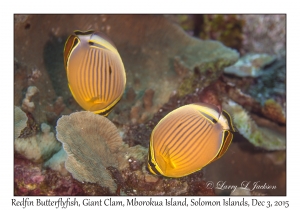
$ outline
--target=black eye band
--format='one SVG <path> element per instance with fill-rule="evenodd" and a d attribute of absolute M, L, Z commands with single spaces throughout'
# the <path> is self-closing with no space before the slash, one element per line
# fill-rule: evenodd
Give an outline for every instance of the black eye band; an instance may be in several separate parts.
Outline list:
<path fill-rule="evenodd" d="M 102 45 L 99 44 L 93 41 L 89 41 L 88 44 L 91 46 L 93 46 L 104 49 L 108 49 Z"/>
<path fill-rule="evenodd" d="M 90 35 L 94 33 L 94 30 L 82 31 L 76 30 L 73 32 L 77 35 Z"/>
<path fill-rule="evenodd" d="M 234 132 L 238 132 L 234 125 L 233 124 L 232 119 L 228 112 L 224 110 L 223 109 L 222 113 L 226 119 L 227 119 L 230 130 L 230 131 Z"/>
<path fill-rule="evenodd" d="M 152 160 L 151 154 L 151 150 L 149 145 L 148 161 L 149 166 L 151 166 L 152 171 L 158 175 L 162 175 L 161 174 L 155 167 L 156 166 L 154 163 L 153 164 L 151 160 Z"/>

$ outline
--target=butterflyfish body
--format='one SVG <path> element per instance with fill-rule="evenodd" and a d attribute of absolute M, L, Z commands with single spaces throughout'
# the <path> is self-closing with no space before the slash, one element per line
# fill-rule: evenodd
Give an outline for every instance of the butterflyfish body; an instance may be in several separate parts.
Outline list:
<path fill-rule="evenodd" d="M 205 166 L 221 157 L 227 150 L 232 140 L 235 130 L 230 115 L 225 111 L 220 112 L 218 108 L 209 104 L 197 103 L 183 106 L 167 114 L 156 126 L 152 132 L 150 140 L 148 160 L 148 169 L 154 174 L 159 174 L 168 177 L 180 177 L 188 175 L 202 169 Z"/>
<path fill-rule="evenodd" d="M 106 116 L 109 114 L 112 109 L 122 97 L 125 88 L 126 80 L 126 75 L 124 66 L 121 58 L 113 42 L 105 35 L 101 33 L 92 31 L 82 31 L 76 30 L 73 35 L 69 36 L 65 44 L 64 51 L 64 63 L 67 74 L 69 88 L 73 96 L 77 102 L 83 109 Z"/>

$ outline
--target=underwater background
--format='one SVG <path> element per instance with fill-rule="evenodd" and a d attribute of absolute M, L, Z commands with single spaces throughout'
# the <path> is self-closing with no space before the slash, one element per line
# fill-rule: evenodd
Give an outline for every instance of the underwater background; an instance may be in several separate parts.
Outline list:
<path fill-rule="evenodd" d="M 231 195 L 286 195 L 286 15 L 81 15 L 22 15 L 14 15 L 14 195 Z M 153 129 L 164 116 L 178 107 L 195 102 L 205 102 L 221 107 L 230 113 L 239 132 L 234 134 L 233 141 L 223 157 L 191 175 L 176 179 L 153 175 L 147 170 L 147 159 L 150 136 Z M 69 90 L 63 55 L 64 45 L 68 37 L 75 30 L 88 30 L 103 31 L 114 43 L 123 61 L 126 73 L 126 84 L 125 91 L 120 101 L 108 116 L 109 121 L 101 121 L 87 114 L 77 103 Z M 103 138 L 103 142 L 92 141 L 100 135 L 109 138 L 115 130 L 109 128 L 99 131 L 98 127 L 105 127 L 109 123 L 114 123 L 121 138 L 116 141 Z M 80 155 L 69 157 L 58 138 L 68 141 L 68 146 L 78 148 Z M 243 187 L 247 186 L 251 190 L 237 189 L 233 190 L 232 186 Z M 59 118 L 67 121 L 58 125 Z M 89 129 L 79 129 L 84 126 Z M 71 113 L 78 113 L 77 117 Z"/>

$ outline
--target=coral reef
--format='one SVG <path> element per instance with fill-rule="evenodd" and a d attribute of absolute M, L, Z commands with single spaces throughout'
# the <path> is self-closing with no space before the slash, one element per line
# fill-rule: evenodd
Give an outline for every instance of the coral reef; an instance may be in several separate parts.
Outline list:
<path fill-rule="evenodd" d="M 21 156 L 15 154 L 14 161 L 15 162 L 14 169 L 14 194 L 23 196 L 30 195 L 38 196 L 42 195 L 55 196 L 96 195 L 174 195 L 215 195 L 213 189 L 206 189 L 206 183 L 203 179 L 201 172 L 198 172 L 188 177 L 175 180 L 176 179 L 163 179 L 160 177 L 153 176 L 146 173 L 143 175 L 140 170 L 135 171 L 128 168 L 121 173 L 115 167 L 108 167 L 107 169 L 112 175 L 119 188 L 116 193 L 109 192 L 109 189 L 98 184 L 85 182 L 85 183 L 80 182 L 73 178 L 71 174 L 62 175 L 61 173 L 48 169 L 41 169 L 40 164 L 33 163 Z"/>
<path fill-rule="evenodd" d="M 149 173 L 146 168 L 148 149 L 139 145 L 131 147 L 124 143 L 119 135 L 117 128 L 106 118 L 102 116 L 96 115 L 90 112 L 83 111 L 74 113 L 68 116 L 63 116 L 58 120 L 57 131 L 57 138 L 62 142 L 67 153 L 67 158 L 65 164 L 66 169 L 70 172 L 75 179 L 83 183 L 96 183 L 109 189 L 110 193 L 124 195 L 184 195 L 192 191 L 193 194 L 214 194 L 212 190 L 205 191 L 201 188 L 190 189 L 188 182 L 192 182 L 191 178 L 171 179 L 155 176 Z M 199 179 L 190 185 L 193 186 L 199 182 L 204 184 L 202 179 Z M 60 164 L 64 161 L 58 161 Z"/>
<path fill-rule="evenodd" d="M 269 15 L 239 15 L 245 22 L 243 29 L 244 38 L 243 41 L 243 51 L 246 52 L 267 53 L 275 55 L 279 57 L 284 56 L 286 53 L 285 44 L 286 46 L 286 15 L 282 14 L 273 14 Z"/>
<path fill-rule="evenodd" d="M 87 195 L 111 195 L 107 188 L 103 188 L 99 185 L 88 183 L 83 184 L 80 182 L 72 178 L 70 174 L 66 175 L 62 175 L 58 172 L 54 171 L 50 169 L 41 169 L 39 164 L 30 162 L 29 160 L 24 159 L 24 157 L 15 154 L 14 161 L 15 165 L 14 166 L 14 194 L 16 195 L 29 196 L 27 195 L 39 196 L 43 195 L 52 196 L 64 196 Z"/>
<path fill-rule="evenodd" d="M 28 119 L 26 115 L 19 107 L 15 106 L 14 107 L 14 137 L 15 139 L 19 137 L 22 131 L 27 125 L 27 121 Z"/>
<path fill-rule="evenodd" d="M 245 91 L 264 106 L 262 112 L 263 116 L 269 117 L 277 122 L 285 124 L 286 118 L 286 62 L 285 57 L 277 60 L 269 66 L 264 69 L 262 76 L 254 80 L 250 86 L 248 90 Z"/>
<path fill-rule="evenodd" d="M 60 173 L 60 174 L 65 175 L 69 174 L 65 167 L 65 162 L 67 158 L 67 154 L 63 148 L 62 146 L 61 149 L 56 153 L 48 160 L 45 162 L 43 166 L 46 168 L 49 168 L 55 171 L 61 172 Z"/>
<path fill-rule="evenodd" d="M 46 75 L 43 71 L 44 67 L 38 68 L 34 64 L 30 65 L 26 64 L 18 58 L 15 57 L 14 62 L 14 77 L 15 81 L 19 81 L 14 83 L 14 105 L 23 107 L 21 108 L 27 113 L 25 114 L 31 113 L 36 122 L 40 124 L 43 122 L 47 122 L 46 113 L 47 113 L 48 105 L 51 104 L 55 97 L 55 94 L 53 97 L 49 97 L 49 94 L 53 92 L 51 90 L 52 86 L 48 87 L 49 79 L 44 77 Z"/>
<path fill-rule="evenodd" d="M 35 135 L 25 135 L 20 132 L 19 137 L 17 133 L 16 135 L 15 133 L 14 147 L 15 151 L 30 160 L 37 162 L 41 162 L 46 160 L 52 156 L 53 154 L 59 150 L 61 146 L 60 144 L 56 139 L 53 132 L 50 132 L 51 127 L 45 123 L 41 123 L 41 133 L 39 133 Z M 21 121 L 27 118 L 24 118 L 25 113 L 18 109 L 17 107 L 15 112 L 16 120 L 20 113 L 23 115 L 23 119 Z M 20 127 L 20 121 L 15 121 L 17 124 L 15 125 L 18 131 L 19 130 L 24 126 Z M 24 127 L 23 129 L 27 128 L 28 127 Z"/>
<path fill-rule="evenodd" d="M 221 41 L 223 43 L 227 46 L 236 49 L 240 51 L 242 49 L 243 41 L 243 28 L 246 22 L 238 15 L 215 14 L 217 15 L 210 14 L 198 15 L 199 14 L 189 15 L 185 15 L 181 14 L 183 15 L 178 15 L 174 18 L 181 26 L 185 30 L 190 34 L 196 37 L 200 37 L 202 39 L 209 39 Z"/>
<path fill-rule="evenodd" d="M 269 116 L 270 118 L 271 119 L 277 122 L 284 123 L 285 125 L 286 121 L 286 116 L 285 109 L 281 108 L 283 107 L 273 99 L 269 99 L 265 101 L 264 106 L 262 110 L 262 112 L 265 116 Z"/>
<path fill-rule="evenodd" d="M 215 72 L 215 68 L 214 64 L 204 64 L 199 67 L 195 68 L 193 72 L 189 72 L 186 77 L 184 77 L 182 82 L 179 87 L 178 90 L 179 97 L 182 97 L 193 92 L 194 92 L 195 88 L 201 91 L 219 78 L 222 74 L 222 72 Z M 210 80 L 205 79 L 210 77 Z M 204 73 L 203 69 L 205 69 Z"/>
<path fill-rule="evenodd" d="M 222 41 L 227 46 L 238 50 L 243 55 L 249 52 L 254 53 L 267 53 L 280 57 L 285 56 L 286 52 L 285 46 L 286 44 L 286 15 L 282 14 L 252 15 L 235 15 L 221 14 L 187 15 L 181 14 L 172 19 L 175 19 L 182 27 L 182 28 L 192 35 L 204 39 L 210 39 Z"/>
<path fill-rule="evenodd" d="M 55 16 L 47 15 L 29 15 L 27 19 L 23 24 L 31 23 L 31 28 L 25 32 L 22 24 L 15 26 L 16 42 L 16 46 L 22 46 L 21 40 L 26 40 L 26 46 L 29 45 L 33 51 L 40 55 L 44 55 L 44 59 L 45 63 L 36 62 L 36 57 L 28 54 L 26 48 L 18 49 L 15 56 L 21 64 L 25 59 L 29 69 L 34 67 L 40 71 L 41 75 L 34 85 L 40 90 L 40 101 L 46 103 L 42 106 L 48 107 L 46 104 L 52 104 L 57 96 L 62 96 L 66 105 L 68 106 L 67 101 L 72 98 L 71 94 L 68 89 L 62 58 L 63 45 L 62 41 L 75 29 L 87 30 L 92 28 L 97 31 L 101 31 L 107 34 L 115 43 L 124 63 L 125 69 L 127 69 L 127 88 L 134 88 L 135 92 L 140 92 L 150 88 L 156 93 L 153 99 L 153 110 L 152 114 L 156 112 L 163 103 L 167 102 L 172 91 L 176 90 L 181 83 L 181 77 L 176 74 L 173 63 L 176 56 L 191 72 L 185 76 L 192 77 L 193 71 L 196 66 L 201 72 L 212 71 L 214 76 L 210 77 L 203 77 L 202 79 L 205 84 L 209 84 L 211 80 L 215 80 L 222 72 L 223 68 L 232 64 L 238 59 L 238 53 L 226 47 L 219 42 L 211 41 L 204 41 L 190 37 L 174 22 L 166 16 L 158 15 L 91 15 L 85 16 L 79 15 L 75 15 L 70 18 L 66 15 Z M 38 39 L 28 33 L 38 29 L 40 35 Z M 42 30 L 42 28 L 48 28 L 53 29 L 52 34 L 49 38 L 48 30 Z M 66 21 L 69 23 L 62 26 L 56 24 L 62 21 Z M 78 105 L 71 109 L 78 110 L 82 110 Z M 39 117 L 45 122 L 44 113 Z M 117 106 L 122 107 L 122 100 Z M 39 47 L 45 45 L 45 49 Z M 133 37 L 132 34 L 139 34 Z"/>
<path fill-rule="evenodd" d="M 33 96 L 40 91 L 34 86 L 29 86 L 27 90 L 26 95 L 22 102 L 22 108 L 23 110 L 31 113 L 35 110 L 35 106 L 34 102 L 31 101 Z"/>
<path fill-rule="evenodd" d="M 286 147 L 286 140 L 284 135 L 276 132 L 265 127 L 258 127 L 256 123 L 253 121 L 249 115 L 246 110 L 245 110 L 239 105 L 232 101 L 228 101 L 228 103 L 225 102 L 222 104 L 224 109 L 228 111 L 231 115 L 233 117 L 233 121 L 239 132 L 241 134 L 253 144 L 258 147 L 260 147 L 269 150 L 284 150 Z"/>
<path fill-rule="evenodd" d="M 286 91 L 285 93 L 286 85 L 286 80 L 285 82 L 286 75 L 285 58 L 276 59 L 276 60 L 270 64 L 264 67 L 260 72 L 260 76 L 256 78 L 250 77 L 235 77 L 223 76 L 222 79 L 225 83 L 219 83 L 219 90 L 224 94 L 241 105 L 246 109 L 253 112 L 263 116 L 280 124 L 286 124 Z"/>
<path fill-rule="evenodd" d="M 110 118 L 114 122 L 118 124 L 125 124 L 129 122 L 134 123 L 132 124 L 139 123 L 143 123 L 148 120 L 153 116 L 153 111 L 154 113 L 157 108 L 156 106 L 153 106 L 153 98 L 155 93 L 153 89 L 147 89 L 144 91 L 139 92 L 137 98 L 135 92 L 133 88 L 130 88 L 126 95 L 126 101 L 123 102 L 124 106 L 122 111 L 116 108 L 116 112 L 112 114 Z M 132 106 L 130 105 L 133 104 Z"/>
<path fill-rule="evenodd" d="M 242 48 L 243 40 L 243 28 L 245 24 L 245 21 L 237 16 L 238 15 L 203 15 L 203 24 L 202 29 L 203 29 L 200 33 L 200 38 L 205 39 L 209 39 L 218 40 L 225 44 L 227 46 L 239 50 Z"/>
<path fill-rule="evenodd" d="M 138 125 L 132 124 L 125 126 L 124 142 L 126 142 L 129 146 L 140 145 L 145 146 L 143 147 L 148 147 L 150 136 L 152 131 L 157 123 L 166 115 L 170 112 L 179 107 L 185 105 L 192 103 L 200 102 L 211 103 L 217 105 L 215 106 L 220 106 L 219 102 L 215 95 L 210 94 L 214 89 L 210 86 L 206 88 L 201 92 L 197 87 L 194 93 L 188 94 L 181 98 L 177 92 L 176 92 L 170 97 L 169 101 L 162 106 L 158 111 L 158 112 L 154 114 L 152 118 L 144 123 Z"/>
<path fill-rule="evenodd" d="M 229 67 L 224 68 L 224 72 L 227 73 L 242 77 L 248 76 L 255 77 L 261 76 L 262 72 L 262 69 L 267 65 L 273 62 L 276 58 L 273 56 L 266 54 L 246 54 L 241 58 L 233 65 Z"/>
<path fill-rule="evenodd" d="M 189 33 L 191 33 L 192 35 L 196 35 L 192 33 L 194 33 L 194 29 L 196 24 L 194 22 L 195 16 L 198 16 L 196 15 L 187 15 L 181 14 L 183 15 L 177 15 L 177 17 L 174 17 L 174 21 L 177 21 L 183 29 Z M 202 15 L 198 15 L 201 16 L 202 18 Z"/>
<path fill-rule="evenodd" d="M 153 99 L 154 93 L 155 93 L 153 89 L 147 89 L 144 94 L 143 101 L 144 107 L 147 112 L 152 106 L 153 104 Z"/>
<path fill-rule="evenodd" d="M 116 127 L 106 118 L 87 111 L 82 112 L 77 112 L 67 116 L 63 116 L 58 120 L 56 130 L 57 128 L 57 139 L 63 143 L 63 146 L 68 155 L 66 162 L 66 168 L 72 175 L 76 179 L 82 182 L 86 182 L 97 183 L 109 188 L 111 192 L 116 192 L 117 187 L 110 175 L 105 168 L 111 166 L 118 167 L 117 159 L 115 155 L 122 145 L 122 140 Z"/>
<path fill-rule="evenodd" d="M 27 114 L 26 112 L 27 120 L 28 118 L 27 123 L 27 125 L 21 132 L 19 136 L 19 138 L 26 138 L 30 137 L 35 136 L 40 129 L 39 128 L 38 124 L 36 123 L 32 114 L 28 112 Z"/>
<path fill-rule="evenodd" d="M 286 144 L 285 139 L 285 128 L 280 126 L 277 124 L 268 120 L 262 120 L 262 118 L 248 114 L 252 112 L 257 113 L 263 113 L 264 107 L 258 102 L 250 96 L 243 93 L 234 86 L 232 86 L 228 83 L 225 82 L 221 79 L 200 91 L 197 87 L 193 94 L 188 94 L 181 98 L 178 94 L 173 95 L 170 99 L 168 103 L 164 104 L 151 120 L 139 125 L 131 125 L 126 127 L 125 132 L 124 141 L 131 146 L 139 144 L 147 147 L 151 132 L 156 124 L 169 112 L 181 106 L 192 103 L 203 102 L 213 104 L 220 108 L 223 108 L 231 113 L 239 131 L 242 135 L 256 146 L 269 150 L 280 150 L 285 149 Z M 276 115 L 273 113 L 279 113 L 274 111 L 272 114 L 265 114 L 270 120 L 274 121 Z M 226 103 L 230 98 L 236 101 L 243 106 L 243 108 L 232 101 Z M 249 107 L 249 109 L 245 109 L 245 107 Z"/>
<path fill-rule="evenodd" d="M 64 100 L 62 96 L 58 96 L 60 97 L 57 97 L 53 103 L 54 104 L 49 104 L 47 108 L 46 116 L 47 122 L 53 126 L 55 126 L 58 119 L 62 114 L 68 114 L 72 113 L 72 110 L 68 107 L 67 106 L 64 102 Z"/>
<path fill-rule="evenodd" d="M 270 179 L 279 186 L 275 194 L 285 194 L 285 171 L 286 96 L 285 89 L 286 85 L 285 48 L 285 33 L 278 34 L 284 27 L 285 15 L 275 15 L 254 17 L 250 15 L 181 15 L 181 21 L 188 33 L 181 28 L 175 15 L 15 15 L 14 96 L 15 114 L 15 174 L 14 179 L 15 195 L 215 195 L 215 190 L 206 188 L 206 180 L 230 180 L 234 183 L 247 177 L 255 179 L 259 177 L 263 180 Z M 228 152 L 218 161 L 191 175 L 177 179 L 170 179 L 150 174 L 147 168 L 148 145 L 152 130 L 162 117 L 180 106 L 196 102 L 206 102 L 228 110 L 233 109 L 233 116 L 242 113 L 239 126 L 246 135 L 236 134 Z M 106 33 L 116 45 L 124 63 L 127 75 L 127 83 L 123 97 L 114 108 L 106 120 L 105 125 L 114 123 L 116 149 L 111 149 L 110 142 L 98 143 L 94 142 L 111 132 L 107 129 L 101 130 L 96 116 L 86 114 L 73 98 L 69 90 L 62 55 L 65 40 L 75 29 L 84 30 L 92 29 Z M 238 52 L 224 46 L 234 47 L 244 54 L 248 52 L 255 53 L 269 53 L 271 58 L 276 54 L 277 58 L 271 64 L 262 59 L 250 59 L 251 67 L 247 68 L 259 73 L 257 77 L 241 77 L 223 73 L 224 68 L 232 66 L 239 58 Z M 190 34 L 199 37 L 200 32 L 206 32 L 207 38 L 222 38 L 222 42 L 192 38 Z M 68 161 L 71 157 L 86 163 L 75 166 L 76 172 L 70 170 Z M 70 119 L 77 114 L 80 116 L 89 115 L 85 121 L 78 117 L 74 122 Z M 55 137 L 55 132 L 61 141 L 65 141 L 65 151 Z M 233 107 L 226 107 L 226 102 L 232 100 L 237 104 Z M 53 130 L 57 122 L 69 122 Z M 251 29 L 258 19 L 259 28 Z M 70 153 L 71 145 L 75 146 L 74 154 Z M 245 163 L 249 164 L 249 171 L 244 168 Z M 213 173 L 205 173 L 212 168 Z M 211 26 L 220 24 L 216 29 Z M 90 144 L 87 148 L 80 146 Z M 259 166 L 251 167 L 251 163 Z M 266 28 L 261 27 L 267 22 Z M 219 26 L 225 30 L 221 32 Z M 87 160 L 91 165 L 86 164 Z"/>

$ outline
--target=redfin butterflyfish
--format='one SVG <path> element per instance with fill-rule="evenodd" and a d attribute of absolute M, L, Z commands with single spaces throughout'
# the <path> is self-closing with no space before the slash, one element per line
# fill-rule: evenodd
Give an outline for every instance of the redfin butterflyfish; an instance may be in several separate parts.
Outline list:
<path fill-rule="evenodd" d="M 148 162 L 148 167 L 151 173 L 168 177 L 172 177 L 176 178 L 185 176 L 200 170 L 205 166 L 221 157 L 227 150 L 232 140 L 233 134 L 236 130 L 232 122 L 230 115 L 224 110 L 222 111 L 217 107 L 213 105 L 201 103 L 196 103 L 180 107 L 169 113 L 165 117 L 161 119 L 152 132 L 150 139 Z"/>
<path fill-rule="evenodd" d="M 126 75 L 124 66 L 121 58 L 113 42 L 103 33 L 95 32 L 93 30 L 85 31 L 76 30 L 73 35 L 69 36 L 65 44 L 64 51 L 64 63 L 67 74 L 69 88 L 73 96 L 77 102 L 83 109 L 106 116 L 109 114 L 112 109 L 122 97 L 125 88 L 126 80 Z"/>

